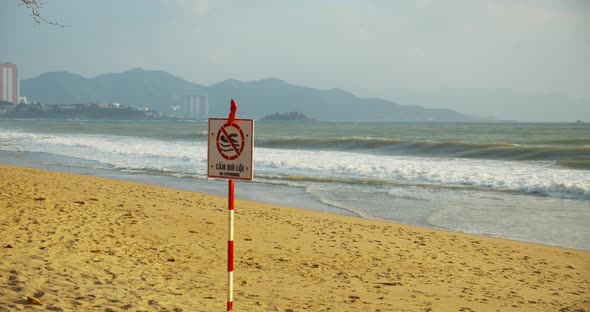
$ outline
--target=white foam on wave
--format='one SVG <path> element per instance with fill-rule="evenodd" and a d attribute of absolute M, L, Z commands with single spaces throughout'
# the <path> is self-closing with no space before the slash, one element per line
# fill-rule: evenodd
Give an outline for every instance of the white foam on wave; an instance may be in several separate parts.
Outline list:
<path fill-rule="evenodd" d="M 0 132 L 0 138 L 8 144 L 4 149 L 16 151 L 42 152 L 57 155 L 95 161 L 105 165 L 130 171 L 137 170 L 145 170 L 179 172 L 190 174 L 203 174 L 204 170 L 198 170 L 198 164 L 206 161 L 206 146 L 204 142 L 166 141 L 119 136 L 89 135 L 44 135 L 13 132 Z"/>
<path fill-rule="evenodd" d="M 313 151 L 255 148 L 255 173 L 276 177 L 303 176 L 326 178 L 373 180 L 387 182 L 456 187 L 475 187 L 488 189 L 520 192 L 561 198 L 590 199 L 590 171 L 566 169 L 537 162 L 487 160 L 375 155 L 329 151 Z M 207 145 L 206 141 L 169 141 L 121 136 L 74 134 L 37 134 L 0 130 L 0 139 L 4 144 L 3 149 L 22 151 L 41 152 L 95 161 L 117 168 L 129 170 L 144 170 L 169 171 L 192 175 L 206 175 Z"/>
<path fill-rule="evenodd" d="M 367 179 L 415 184 L 474 187 L 527 193 L 566 198 L 590 199 L 590 171 L 574 170 L 548 166 L 540 162 L 524 162 L 489 160 L 438 158 L 424 158 L 401 156 L 384 156 L 339 152 L 315 151 L 259 150 L 255 156 L 257 170 L 279 171 L 287 175 L 305 175 L 315 177 L 328 177 Z"/>
<path fill-rule="evenodd" d="M 255 179 L 266 184 L 281 184 L 306 188 L 308 194 L 320 202 L 346 209 L 362 217 L 383 219 L 412 224 L 437 227 L 465 232 L 589 249 L 587 226 L 590 214 L 586 200 L 590 199 L 590 171 L 565 169 L 546 162 L 535 162 L 390 156 L 328 151 L 313 151 L 254 148 Z M 0 129 L 0 150 L 39 152 L 65 157 L 91 161 L 102 164 L 106 167 L 129 172 L 159 172 L 204 177 L 206 173 L 207 143 L 203 141 L 170 141 L 122 136 L 75 134 L 33 134 Z M 546 196 L 523 196 L 523 194 L 538 194 Z M 288 179 L 294 176 L 313 179 Z M 346 183 L 356 179 L 358 183 Z"/>

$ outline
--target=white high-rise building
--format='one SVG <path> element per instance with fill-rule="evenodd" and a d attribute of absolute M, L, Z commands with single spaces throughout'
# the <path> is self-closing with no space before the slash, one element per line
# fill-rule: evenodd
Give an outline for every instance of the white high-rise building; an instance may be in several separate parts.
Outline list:
<path fill-rule="evenodd" d="M 6 63 L 0 63 L 0 100 L 11 102 L 15 105 L 19 103 L 20 91 L 20 84 L 18 78 L 17 72 L 17 68 L 16 64 Z"/>
<path fill-rule="evenodd" d="M 203 119 L 208 117 L 209 113 L 208 96 L 204 95 L 187 95 L 184 99 L 184 116 L 188 118 L 201 118 Z"/>

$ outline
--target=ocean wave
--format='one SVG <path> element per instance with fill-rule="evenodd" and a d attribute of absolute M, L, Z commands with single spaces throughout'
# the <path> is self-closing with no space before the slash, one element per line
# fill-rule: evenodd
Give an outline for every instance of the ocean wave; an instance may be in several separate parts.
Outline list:
<path fill-rule="evenodd" d="M 302 150 L 256 147 L 254 151 L 255 165 L 254 176 L 266 183 L 280 182 L 288 185 L 323 184 L 354 184 L 377 188 L 407 187 L 461 189 L 476 191 L 513 192 L 543 196 L 590 200 L 590 172 L 585 170 L 574 170 L 556 166 L 554 161 L 514 161 L 479 159 L 465 159 L 449 157 L 421 157 L 390 155 L 379 153 L 354 153 L 349 151 L 311 150 Z M 206 175 L 207 145 L 202 141 L 191 142 L 162 140 L 104 135 L 50 135 L 0 131 L 0 141 L 6 144 L 2 149 L 43 153 L 92 161 L 113 169 L 126 172 L 185 177 L 202 177 Z M 363 145 L 393 140 L 386 140 L 357 138 L 353 140 L 340 139 L 348 144 L 352 142 Z M 561 160 L 561 166 L 582 167 L 589 165 L 583 160 Z M 463 142 L 447 142 L 446 146 L 463 146 Z M 498 144 L 478 144 L 490 148 L 499 149 Z M 506 149 L 520 146 L 503 144 Z M 433 142 L 435 148 L 440 148 Z"/>
<path fill-rule="evenodd" d="M 561 166 L 575 169 L 579 169 L 590 170 L 590 159 L 588 160 L 561 160 L 556 162 Z"/>
<path fill-rule="evenodd" d="M 582 169 L 590 169 L 586 166 L 584 161 L 590 161 L 590 146 L 573 146 L 572 142 L 585 143 L 587 139 L 577 139 L 565 140 L 572 145 L 525 145 L 509 143 L 474 143 L 459 141 L 446 141 L 442 142 L 422 140 L 404 140 L 363 137 L 325 138 L 291 137 L 285 138 L 261 140 L 257 141 L 257 146 L 269 148 L 340 151 L 345 151 L 367 153 L 382 155 L 406 155 L 432 157 L 449 157 L 483 159 L 514 160 L 526 160 L 581 161 L 576 167 Z"/>
<path fill-rule="evenodd" d="M 561 139 L 541 140 L 529 142 L 529 144 L 538 145 L 565 145 L 586 146 L 590 146 L 590 138 L 563 138 Z"/>
<path fill-rule="evenodd" d="M 256 174 L 254 178 L 271 181 L 276 184 L 286 184 L 300 187 L 318 183 L 323 184 L 356 185 L 363 185 L 376 188 L 390 188 L 409 187 L 433 190 L 445 190 L 507 193 L 512 194 L 522 194 L 570 199 L 590 200 L 590 185 L 585 185 L 579 182 L 565 183 L 562 181 L 555 181 L 547 183 L 540 182 L 533 179 L 521 179 L 518 181 L 511 181 L 500 176 L 494 178 L 465 180 L 461 183 L 454 183 L 450 178 L 446 183 L 442 183 L 437 179 L 432 179 L 432 182 L 428 182 L 428 177 L 419 181 L 398 181 L 367 178 L 341 177 L 322 177 L 298 175 L 272 175 Z"/>
<path fill-rule="evenodd" d="M 208 137 L 208 131 L 199 131 L 197 132 L 184 134 L 176 135 L 175 134 L 174 139 L 183 140 L 188 140 L 192 141 L 198 139 L 207 139 Z"/>

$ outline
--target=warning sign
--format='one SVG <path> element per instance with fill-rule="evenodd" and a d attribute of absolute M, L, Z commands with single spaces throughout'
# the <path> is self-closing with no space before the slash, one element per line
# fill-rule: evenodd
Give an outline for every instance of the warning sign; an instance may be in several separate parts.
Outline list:
<path fill-rule="evenodd" d="M 209 118 L 209 125 L 208 154 L 208 177 L 213 178 L 252 180 L 253 172 L 253 156 L 253 143 L 254 121 L 251 119 L 235 119 L 229 124 L 228 119 L 216 118 Z"/>

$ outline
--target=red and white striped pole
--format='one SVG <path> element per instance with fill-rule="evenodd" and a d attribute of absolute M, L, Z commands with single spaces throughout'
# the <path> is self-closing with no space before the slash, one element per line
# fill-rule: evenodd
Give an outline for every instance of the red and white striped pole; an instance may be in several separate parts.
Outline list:
<path fill-rule="evenodd" d="M 228 226 L 229 230 L 228 241 L 228 276 L 227 311 L 231 311 L 233 308 L 233 280 L 234 258 L 234 180 L 229 178 L 228 183 Z M 228 116 L 227 124 L 232 124 L 235 119 L 236 114 L 238 106 L 232 98 L 230 104 L 230 112 Z"/>
<path fill-rule="evenodd" d="M 228 280 L 227 307 L 227 311 L 231 311 L 233 308 L 233 281 L 234 259 L 234 180 L 229 178 L 228 183 L 228 212 L 229 210 L 228 221 L 229 234 L 228 239 Z"/>

